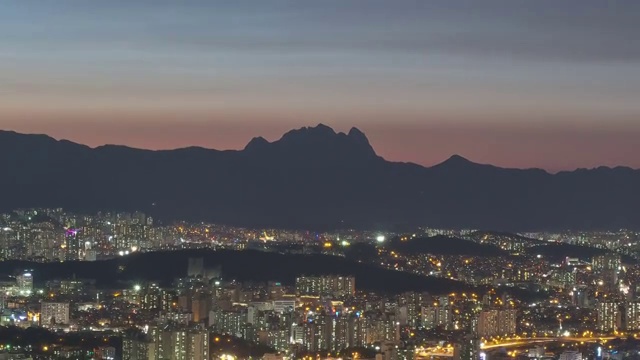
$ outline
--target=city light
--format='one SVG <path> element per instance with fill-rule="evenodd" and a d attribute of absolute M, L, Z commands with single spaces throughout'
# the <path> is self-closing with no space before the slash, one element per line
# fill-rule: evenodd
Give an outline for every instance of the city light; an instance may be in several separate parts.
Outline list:
<path fill-rule="evenodd" d="M 507 257 L 452 253 L 436 250 L 432 253 L 416 253 L 382 243 L 410 239 L 406 233 L 371 233 L 367 231 L 312 233 L 299 230 L 278 230 L 278 242 L 259 241 L 260 234 L 274 231 L 238 228 L 201 223 L 181 223 L 182 231 L 178 234 L 176 225 L 148 226 L 128 214 L 109 228 L 100 216 L 86 218 L 76 241 L 64 238 L 65 231 L 62 225 L 51 239 L 56 251 L 40 252 L 40 256 L 49 256 L 52 268 L 59 261 L 88 261 L 82 247 L 91 244 L 93 262 L 132 254 L 145 259 L 147 252 L 189 249 L 196 255 L 188 260 L 186 277 L 180 263 L 173 263 L 169 255 L 159 266 L 175 267 L 175 283 L 166 285 L 137 282 L 142 274 L 132 274 L 135 258 L 94 264 L 107 267 L 130 284 L 96 296 L 92 302 L 79 301 L 92 289 L 94 279 L 69 278 L 47 283 L 51 289 L 33 288 L 33 278 L 42 273 L 41 267 L 17 268 L 9 278 L 14 281 L 2 288 L 6 319 L 16 324 L 59 328 L 66 334 L 85 328 L 95 333 L 127 327 L 144 329 L 150 345 L 162 341 L 151 329 L 152 324 L 163 324 L 168 331 L 189 337 L 202 332 L 202 337 L 194 340 L 219 345 L 235 342 L 224 334 L 240 334 L 253 317 L 252 326 L 260 327 L 264 342 L 278 352 L 275 359 L 285 357 L 293 346 L 321 350 L 309 351 L 306 357 L 317 358 L 319 351 L 329 351 L 337 359 L 351 340 L 343 333 L 324 333 L 328 323 L 335 329 L 352 328 L 358 347 L 385 352 L 384 337 L 395 338 L 396 329 L 416 343 L 424 342 L 425 331 L 441 341 L 430 347 L 419 347 L 419 356 L 450 355 L 463 344 L 440 334 L 438 329 L 460 332 L 479 340 L 472 345 L 484 360 L 502 349 L 512 359 L 523 355 L 521 348 L 554 343 L 564 344 L 564 348 L 554 352 L 556 357 L 573 345 L 603 343 L 617 337 L 623 339 L 640 323 L 623 322 L 616 331 L 611 330 L 621 312 L 632 314 L 640 313 L 640 305 L 619 296 L 631 294 L 637 283 L 633 270 L 619 254 L 597 255 L 590 261 L 564 256 L 557 261 L 552 257 L 538 257 L 530 248 L 543 245 L 536 241 L 526 245 L 518 244 L 520 236 L 461 235 L 461 231 L 430 230 L 439 237 L 460 236 L 462 240 L 500 249 Z M 473 293 L 444 288 L 440 294 L 424 295 L 414 289 L 398 294 L 376 294 L 356 287 L 356 276 L 345 267 L 328 266 L 316 274 L 306 275 L 306 254 L 339 258 L 340 262 L 353 262 L 394 272 L 400 279 L 404 273 L 453 279 L 471 286 L 494 284 Z M 302 257 L 301 266 L 288 269 L 296 283 L 286 283 L 284 278 L 271 278 L 259 283 L 247 283 L 230 278 L 199 252 L 226 249 L 240 252 L 255 245 L 263 251 Z M 510 291 L 520 283 L 534 281 L 552 290 L 534 303 Z M 29 246 L 13 247 L 25 253 L 4 252 L 20 260 L 36 256 L 38 238 L 20 238 L 0 232 L 0 241 L 27 242 Z M 261 322 L 266 312 L 277 324 L 290 315 L 296 320 L 289 326 L 267 326 Z M 207 353 L 205 358 L 236 359 L 231 350 L 216 349 L 215 354 Z M 198 304 L 221 295 L 225 300 L 220 307 L 204 309 Z M 366 303 L 379 303 L 401 312 L 401 318 L 390 311 L 369 310 Z M 354 244 L 371 246 L 372 253 L 358 251 L 355 260 L 347 247 Z M 200 323 L 207 315 L 216 319 L 209 329 L 193 326 L 196 317 Z M 304 333 L 320 334 L 327 342 L 310 344 Z M 542 314 L 549 311 L 559 323 L 551 330 Z M 590 308 L 602 321 L 591 323 L 583 311 Z M 97 317 L 88 309 L 103 309 L 110 315 Z M 78 301 L 78 312 L 66 312 L 71 301 Z M 604 357 L 618 345 L 610 343 L 601 352 Z M 183 342 L 175 342 L 173 351 L 182 351 Z M 24 306 L 38 301 L 42 309 Z M 233 293 L 234 300 L 227 304 L 227 293 Z M 608 238 L 621 239 L 619 233 L 613 232 Z M 379 334 L 379 338 L 366 337 L 366 333 Z M 590 292 L 599 301 L 591 303 Z M 288 266 L 275 262 L 266 266 Z M 238 312 L 234 307 L 242 307 L 246 312 Z M 108 344 L 109 336 L 99 341 Z"/>

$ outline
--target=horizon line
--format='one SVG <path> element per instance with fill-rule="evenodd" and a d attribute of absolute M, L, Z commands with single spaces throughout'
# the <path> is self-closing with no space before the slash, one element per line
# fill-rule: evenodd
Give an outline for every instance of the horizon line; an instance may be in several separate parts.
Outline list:
<path fill-rule="evenodd" d="M 315 129 L 323 126 L 332 130 L 336 135 L 341 134 L 348 135 L 352 129 L 359 130 L 366 138 L 366 133 L 355 126 L 350 127 L 349 132 L 337 131 L 332 127 L 323 123 L 319 123 L 314 126 L 303 126 L 291 129 L 281 135 L 278 139 L 271 141 L 260 135 L 254 136 L 241 148 L 221 149 L 197 145 L 191 145 L 176 147 L 149 149 L 151 148 L 138 147 L 127 144 L 107 143 L 96 145 L 89 145 L 81 142 L 60 137 L 56 137 L 46 133 L 28 132 L 24 132 L 11 129 L 0 129 L 0 133 L 11 133 L 23 136 L 40 136 L 49 138 L 57 142 L 68 142 L 94 150 L 106 147 L 120 147 L 139 151 L 160 152 L 164 152 L 193 149 L 198 149 L 210 151 L 227 152 L 242 152 L 251 141 L 258 138 L 262 138 L 270 144 L 280 141 L 284 135 L 291 131 L 300 130 L 307 128 L 311 129 Z M 577 167 L 570 169 L 553 170 L 539 167 L 505 167 L 488 163 L 472 161 L 470 158 L 459 153 L 455 153 L 441 161 L 430 165 L 407 161 L 402 161 L 388 160 L 377 153 L 374 146 L 370 144 L 375 154 L 380 157 L 386 162 L 411 164 L 427 168 L 432 168 L 446 163 L 456 158 L 477 165 L 509 170 L 531 170 L 543 171 L 551 175 L 562 173 L 567 173 L 584 170 L 611 169 L 629 169 L 635 171 L 640 171 L 640 168 L 636 168 L 626 165 L 621 165 L 611 166 L 601 165 L 593 167 Z"/>

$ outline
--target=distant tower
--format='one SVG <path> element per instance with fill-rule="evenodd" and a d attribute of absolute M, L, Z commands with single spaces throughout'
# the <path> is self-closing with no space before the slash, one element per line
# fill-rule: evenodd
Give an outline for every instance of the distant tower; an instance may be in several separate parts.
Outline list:
<path fill-rule="evenodd" d="M 204 277 L 204 271 L 203 258 L 189 258 L 188 263 L 188 277 Z"/>

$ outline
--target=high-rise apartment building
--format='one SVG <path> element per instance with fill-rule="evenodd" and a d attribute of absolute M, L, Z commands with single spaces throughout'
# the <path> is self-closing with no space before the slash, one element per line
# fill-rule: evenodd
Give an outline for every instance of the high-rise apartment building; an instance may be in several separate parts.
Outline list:
<path fill-rule="evenodd" d="M 150 340 L 143 338 L 131 338 L 125 337 L 123 340 L 123 360 L 156 360 L 155 351 L 155 344 Z"/>
<path fill-rule="evenodd" d="M 274 329 L 266 331 L 267 342 L 266 340 L 266 345 L 272 348 L 282 352 L 286 351 L 289 347 L 290 339 L 289 331 L 286 329 Z"/>
<path fill-rule="evenodd" d="M 42 326 L 47 326 L 63 324 L 70 324 L 70 303 L 48 302 L 42 302 L 41 307 L 40 321 Z"/>
<path fill-rule="evenodd" d="M 635 302 L 630 302 L 625 305 L 625 329 L 630 330 L 640 330 L 640 302 L 634 301 Z"/>
<path fill-rule="evenodd" d="M 597 272 L 604 270 L 618 270 L 621 266 L 621 256 L 614 254 L 608 253 L 603 255 L 594 256 L 592 260 L 592 264 L 593 270 Z"/>
<path fill-rule="evenodd" d="M 17 243 L 17 238 L 18 234 L 15 230 L 9 227 L 0 227 L 0 258 L 7 259 L 14 258 L 12 251 Z"/>
<path fill-rule="evenodd" d="M 204 320 L 204 319 L 208 317 L 209 309 L 209 303 L 210 301 L 205 294 L 198 293 L 193 296 L 191 303 L 191 312 L 193 315 L 193 322 L 200 322 Z"/>
<path fill-rule="evenodd" d="M 365 316 L 357 316 L 349 318 L 349 322 L 348 337 L 349 347 L 363 347 L 368 344 L 370 329 L 370 321 Z"/>
<path fill-rule="evenodd" d="M 208 330 L 204 329 L 200 329 L 196 330 L 192 330 L 188 331 L 187 336 L 187 352 L 189 360 L 209 360 L 209 334 Z"/>
<path fill-rule="evenodd" d="M 622 312 L 620 308 L 620 304 L 616 302 L 602 302 L 597 305 L 597 326 L 598 330 L 603 331 L 608 331 L 620 329 L 622 324 Z"/>
<path fill-rule="evenodd" d="M 355 277 L 351 276 L 331 276 L 311 277 L 304 276 L 296 278 L 296 292 L 300 295 L 323 295 L 346 296 L 355 294 Z"/>
<path fill-rule="evenodd" d="M 477 324 L 476 335 L 479 337 L 486 337 L 510 335 L 516 333 L 516 323 L 517 311 L 514 309 L 493 309 L 491 310 L 486 310 L 479 313 L 477 317 Z"/>
<path fill-rule="evenodd" d="M 196 328 L 176 327 L 168 327 L 163 329 L 154 328 L 151 332 L 154 344 L 155 359 L 182 360 L 209 360 L 209 334 L 208 330 Z"/>
<path fill-rule="evenodd" d="M 452 325 L 452 312 L 447 299 L 442 299 L 434 303 L 430 306 L 422 306 L 421 313 L 422 325 L 424 328 L 431 329 L 438 327 L 441 327 L 445 329 L 450 329 Z"/>
<path fill-rule="evenodd" d="M 81 259 L 81 253 L 85 243 L 81 244 L 82 239 L 78 235 L 79 231 L 74 229 L 70 229 L 66 231 L 64 240 L 65 260 L 70 261 L 76 261 Z"/>
<path fill-rule="evenodd" d="M 304 344 L 309 351 L 326 351 L 332 349 L 333 321 L 331 316 L 327 314 L 319 314 L 314 317 L 309 317 L 305 325 L 305 339 Z"/>
<path fill-rule="evenodd" d="M 209 311 L 209 325 L 213 327 L 214 331 L 219 333 L 228 334 L 234 336 L 241 337 L 243 329 L 247 323 L 247 312 L 235 311 L 224 311 L 218 310 L 218 311 Z"/>
<path fill-rule="evenodd" d="M 30 295 L 33 290 L 33 277 L 32 272 L 26 271 L 21 274 L 17 275 L 16 278 L 17 290 L 20 295 Z"/>

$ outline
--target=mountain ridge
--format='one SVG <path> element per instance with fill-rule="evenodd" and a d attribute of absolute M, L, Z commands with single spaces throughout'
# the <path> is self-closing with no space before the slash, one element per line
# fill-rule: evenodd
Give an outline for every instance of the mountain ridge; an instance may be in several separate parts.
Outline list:
<path fill-rule="evenodd" d="M 640 228 L 640 211 L 635 204 L 640 203 L 640 171 L 625 167 L 602 167 L 550 173 L 542 169 L 511 169 L 473 162 L 459 155 L 454 155 L 441 163 L 430 167 L 409 163 L 387 161 L 376 153 L 365 134 L 355 127 L 343 134 L 322 124 L 289 131 L 272 143 L 261 137 L 253 138 L 243 150 L 220 150 L 192 147 L 169 150 L 146 150 L 117 145 L 91 147 L 42 135 L 30 135 L 0 130 L 0 163 L 5 171 L 0 177 L 0 210 L 27 207 L 63 207 L 78 211 L 117 210 L 141 210 L 166 219 L 196 219 L 241 225 L 309 228 L 417 226 L 436 226 L 512 230 Z"/>
<path fill-rule="evenodd" d="M 2 136 L 36 137 L 49 139 L 54 142 L 71 144 L 84 147 L 88 149 L 119 148 L 124 148 L 136 151 L 161 153 L 164 152 L 194 150 L 203 151 L 201 150 L 216 152 L 242 152 L 255 145 L 259 146 L 263 144 L 272 144 L 281 140 L 282 138 L 272 141 L 270 141 L 261 136 L 255 136 L 241 149 L 218 149 L 207 147 L 194 145 L 165 149 L 148 149 L 121 144 L 115 144 L 109 143 L 96 146 L 91 146 L 66 139 L 57 139 L 49 135 L 42 133 L 24 133 L 12 130 L 6 130 L 0 129 L 0 141 L 3 140 Z M 481 163 L 476 162 L 460 154 L 452 154 L 452 155 L 438 163 L 431 165 L 424 165 L 408 161 L 386 161 L 401 164 L 411 164 L 426 168 L 430 168 L 446 164 L 451 162 L 460 164 L 464 163 L 491 167 L 509 170 L 538 170 L 553 175 L 563 173 L 570 173 L 578 171 L 609 170 L 621 170 L 640 171 L 640 167 L 639 169 L 624 165 L 608 166 L 602 165 L 590 168 L 578 167 L 572 170 L 568 169 L 551 172 L 545 169 L 536 167 L 504 167 L 491 164 Z M 364 133 L 356 127 L 352 127 L 347 133 L 333 131 L 336 135 L 341 134 L 349 135 L 353 132 L 359 133 L 368 141 L 368 139 Z M 331 129 L 331 128 L 321 123 L 317 125 Z M 300 129 L 315 128 L 316 127 L 304 127 Z"/>

